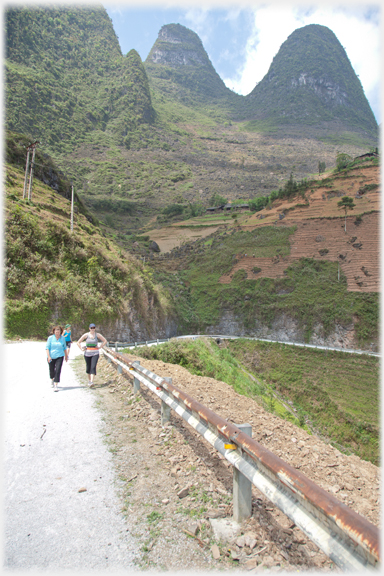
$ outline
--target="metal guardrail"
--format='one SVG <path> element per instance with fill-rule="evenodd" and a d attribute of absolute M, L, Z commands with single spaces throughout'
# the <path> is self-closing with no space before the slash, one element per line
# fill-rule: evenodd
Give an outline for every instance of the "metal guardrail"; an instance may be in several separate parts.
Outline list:
<path fill-rule="evenodd" d="M 349 353 L 362 355 L 363 354 L 372 356 L 381 357 L 380 352 L 371 352 L 367 350 L 359 350 L 343 348 L 329 347 L 320 345 L 300 343 L 266 339 L 254 337 L 240 336 L 216 335 L 184 335 L 182 336 L 174 336 L 172 339 L 185 339 L 189 338 L 194 339 L 203 337 L 208 338 L 224 340 L 227 339 L 245 339 L 271 343 L 283 344 L 289 346 L 293 346 L 317 349 L 318 350 L 325 350 Z M 112 347 L 123 348 L 130 348 L 134 347 L 168 342 L 171 338 L 167 338 L 163 339 L 159 339 L 133 342 L 108 342 Z"/>
<path fill-rule="evenodd" d="M 110 347 L 114 347 L 116 352 L 116 347 L 119 348 L 130 348 L 138 346 L 143 346 L 153 344 L 158 344 L 167 342 L 171 339 L 170 338 L 167 338 L 163 339 L 159 339 L 151 340 L 139 341 L 131 342 L 109 341 L 108 344 Z"/>
<path fill-rule="evenodd" d="M 361 570 L 367 568 L 378 567 L 380 533 L 378 528 L 318 486 L 299 471 L 295 469 L 236 427 L 161 377 L 142 367 L 136 362 L 131 362 L 127 356 L 107 348 L 102 351 L 108 359 L 119 367 L 120 372 L 125 370 L 159 397 L 161 401 L 171 408 L 200 434 L 287 516 L 338 566 L 344 570 Z M 234 449 L 227 449 L 228 441 L 238 447 Z"/>

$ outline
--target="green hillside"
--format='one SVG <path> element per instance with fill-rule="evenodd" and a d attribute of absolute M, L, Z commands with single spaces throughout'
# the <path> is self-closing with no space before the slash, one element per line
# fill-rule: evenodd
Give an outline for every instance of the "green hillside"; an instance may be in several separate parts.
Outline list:
<path fill-rule="evenodd" d="M 25 8 L 12 6 L 5 11 L 6 129 L 40 142 L 39 150 L 53 158 L 61 170 L 73 184 L 85 207 L 110 229 L 128 249 L 130 236 L 153 221 L 162 210 L 173 204 L 201 203 L 206 208 L 213 194 L 220 194 L 229 200 L 267 195 L 289 177 L 293 169 L 298 180 L 316 172 L 319 160 L 331 167 L 338 151 L 355 156 L 378 143 L 375 127 L 367 128 L 367 113 L 359 80 L 340 81 L 340 90 L 348 90 L 348 107 L 327 110 L 313 102 L 313 93 L 307 90 L 303 103 L 301 87 L 298 100 L 289 96 L 289 109 L 285 96 L 286 69 L 294 54 L 293 48 L 283 51 L 269 71 L 278 70 L 276 90 L 263 93 L 263 80 L 249 97 L 238 96 L 229 90 L 215 71 L 199 38 L 194 32 L 175 23 L 163 26 L 144 65 L 134 48 L 123 57 L 110 19 L 102 7 Z M 324 60 L 320 58 L 322 75 L 330 69 L 333 83 L 339 69 L 332 62 L 337 55 L 333 43 Z M 308 47 L 310 63 L 318 47 L 316 34 L 310 34 Z M 268 106 L 284 111 L 282 118 L 271 114 Z M 329 32 L 322 44 L 332 43 L 333 35 Z M 302 39 L 297 45 L 298 55 L 302 57 Z M 312 105 L 318 108 L 318 115 L 309 114 Z M 296 55 L 292 70 L 299 74 Z M 310 124 L 299 115 L 303 109 Z M 254 94 L 261 98 L 256 108 Z M 328 120 L 324 123 L 322 115 L 326 110 Z M 296 32 L 302 38 L 304 28 Z M 287 131 L 287 113 L 291 120 Z"/>
<path fill-rule="evenodd" d="M 153 118 L 153 111 L 145 72 L 138 54 L 134 50 L 123 58 L 111 21 L 102 7 L 78 9 L 39 9 L 13 8 L 6 11 L 6 90 L 7 126 L 10 130 L 32 135 L 43 142 L 45 147 L 59 156 L 70 153 L 75 147 L 84 143 L 96 145 L 111 138 L 117 144 L 128 145 L 127 135 L 141 124 L 150 122 Z"/>
<path fill-rule="evenodd" d="M 174 249 L 174 258 L 167 261 L 153 261 L 156 270 L 154 277 L 165 286 L 170 282 L 178 287 L 172 291 L 173 297 L 177 296 L 179 310 L 194 310 L 193 317 L 186 312 L 186 323 L 182 325 L 184 332 L 196 332 L 207 333 L 207 329 L 218 324 L 223 315 L 230 316 L 247 335 L 252 335 L 260 324 L 270 326 L 276 318 L 285 316 L 296 320 L 302 332 L 304 340 L 309 342 L 316 324 L 320 323 L 324 329 L 324 337 L 333 332 L 337 324 L 347 326 L 355 320 L 356 335 L 361 348 L 377 340 L 379 328 L 379 295 L 375 293 L 348 292 L 346 279 L 342 273 L 338 281 L 338 262 L 320 261 L 304 258 L 288 267 L 285 278 L 247 278 L 247 273 L 241 269 L 234 273 L 230 284 L 219 283 L 219 278 L 230 271 L 236 260 L 236 254 L 243 253 L 253 254 L 257 257 L 283 257 L 290 252 L 289 236 L 295 231 L 294 227 L 281 227 L 267 226 L 249 231 L 232 229 L 220 230 L 207 237 L 191 243 L 185 243 L 181 249 Z"/>
<path fill-rule="evenodd" d="M 148 337 L 166 332 L 165 325 L 170 322 L 177 326 L 176 317 L 168 291 L 153 281 L 151 272 L 137 259 L 124 251 L 94 223 L 81 212 L 81 205 L 75 202 L 74 231 L 70 232 L 70 200 L 36 178 L 34 180 L 31 201 L 23 200 L 24 171 L 13 164 L 6 164 L 5 199 L 4 205 L 5 239 L 5 331 L 7 337 L 45 338 L 53 322 L 71 323 L 76 334 L 81 334 L 91 320 L 103 328 L 112 327 L 116 321 L 123 320 L 134 336 L 139 319 L 139 335 Z"/>

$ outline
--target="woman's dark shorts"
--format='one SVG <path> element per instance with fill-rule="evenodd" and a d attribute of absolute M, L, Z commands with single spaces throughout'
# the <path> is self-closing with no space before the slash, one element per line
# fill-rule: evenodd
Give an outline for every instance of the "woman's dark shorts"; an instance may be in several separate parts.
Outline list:
<path fill-rule="evenodd" d="M 68 349 L 69 348 L 70 350 L 71 344 L 73 342 L 69 341 L 66 341 L 66 345 Z"/>
<path fill-rule="evenodd" d="M 86 373 L 88 374 L 92 374 L 96 375 L 96 367 L 99 357 L 99 353 L 98 355 L 87 357 L 89 356 L 85 356 L 86 368 Z"/>

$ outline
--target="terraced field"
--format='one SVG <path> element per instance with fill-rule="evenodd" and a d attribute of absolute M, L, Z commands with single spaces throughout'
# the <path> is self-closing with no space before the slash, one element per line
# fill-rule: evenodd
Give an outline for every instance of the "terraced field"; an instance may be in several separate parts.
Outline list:
<path fill-rule="evenodd" d="M 228 275 L 221 276 L 220 283 L 230 283 L 233 275 L 236 271 L 242 269 L 246 271 L 249 279 L 254 279 L 259 277 L 282 278 L 287 267 L 300 258 L 309 258 L 339 262 L 341 272 L 347 277 L 348 291 L 375 292 L 380 292 L 379 247 L 379 212 L 363 215 L 361 221 L 356 221 L 356 217 L 347 216 L 347 233 L 344 232 L 344 219 L 329 219 L 297 220 L 289 219 L 289 226 L 296 225 L 298 229 L 290 239 L 291 252 L 289 256 L 281 257 L 277 255 L 272 258 L 261 258 L 255 257 L 251 254 L 236 254 L 237 262 Z M 280 226 L 288 226 L 287 222 L 275 223 Z"/>
<path fill-rule="evenodd" d="M 354 215 L 380 210 L 380 168 L 376 166 L 365 166 L 348 171 L 347 175 L 340 175 L 332 176 L 332 181 L 328 183 L 326 178 L 319 178 L 319 184 L 311 190 L 305 193 L 305 199 L 299 198 L 279 201 L 275 201 L 271 209 L 265 209 L 240 222 L 243 227 L 264 226 L 279 222 L 282 214 L 285 213 L 285 219 L 293 220 L 319 218 L 341 218 L 343 213 L 337 205 L 341 196 L 349 196 L 354 199 L 355 207 L 353 211 Z M 320 180 L 324 180 L 324 185 L 320 185 Z"/>
<path fill-rule="evenodd" d="M 371 243 L 372 239 L 365 238 L 366 226 L 353 226 L 356 216 L 380 211 L 380 167 L 368 165 L 349 170 L 346 174 L 323 174 L 314 181 L 314 187 L 305 193 L 305 198 L 299 197 L 274 201 L 271 208 L 265 208 L 257 213 L 243 212 L 238 212 L 236 224 L 226 213 L 220 212 L 168 225 L 161 228 L 154 228 L 145 232 L 151 239 L 157 242 L 162 252 L 167 252 L 185 242 L 205 237 L 215 232 L 219 228 L 232 228 L 234 224 L 244 230 L 252 230 L 256 227 L 275 225 L 285 225 L 289 226 L 300 221 L 306 221 L 306 226 L 318 226 L 318 222 L 312 219 L 335 219 L 334 229 L 344 226 L 344 213 L 337 205 L 341 196 L 349 196 L 353 198 L 355 205 L 353 212 L 350 211 L 347 220 L 347 233 L 352 239 L 355 235 L 360 238 L 359 242 L 364 240 L 364 244 Z M 374 242 L 377 242 L 378 226 Z M 319 248 L 329 248 L 327 245 Z"/>
<path fill-rule="evenodd" d="M 238 211 L 235 224 L 232 217 L 228 223 L 228 215 L 221 212 L 216 214 L 192 219 L 148 232 L 149 237 L 158 243 L 162 252 L 167 252 L 184 243 L 206 237 L 220 229 L 229 231 L 234 227 L 238 230 L 250 231 L 268 226 L 285 227 L 296 226 L 296 231 L 290 238 L 290 254 L 283 256 L 276 251 L 272 257 L 258 257 L 250 248 L 246 253 L 238 252 L 231 270 L 220 277 L 220 284 L 230 284 L 235 271 L 245 270 L 248 279 L 267 278 L 284 278 L 286 270 L 294 261 L 305 258 L 339 263 L 338 277 L 344 275 L 347 280 L 348 291 L 376 293 L 380 291 L 379 247 L 380 239 L 380 167 L 370 164 L 356 167 L 345 172 L 324 174 L 313 180 L 304 195 L 282 200 L 275 200 L 272 205 L 254 213 Z M 355 205 L 353 210 L 349 210 L 346 219 L 343 209 L 337 206 L 342 196 L 351 196 Z"/>

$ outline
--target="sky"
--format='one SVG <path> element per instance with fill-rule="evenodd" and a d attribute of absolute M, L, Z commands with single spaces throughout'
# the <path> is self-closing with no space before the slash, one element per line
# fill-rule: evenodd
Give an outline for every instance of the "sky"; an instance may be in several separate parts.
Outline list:
<path fill-rule="evenodd" d="M 134 48 L 144 61 L 157 38 L 160 29 L 164 24 L 179 23 L 197 33 L 215 69 L 229 89 L 243 95 L 248 94 L 267 73 L 273 58 L 282 44 L 294 30 L 309 24 L 318 24 L 326 26 L 332 30 L 344 48 L 351 63 L 362 84 L 366 96 L 378 123 L 381 123 L 380 73 L 381 69 L 381 46 L 380 42 L 381 22 L 380 3 L 356 3 L 352 0 L 340 4 L 323 2 L 315 4 L 262 3 L 258 4 L 214 2 L 210 4 L 172 4 L 155 0 L 149 5 L 142 1 L 140 6 L 122 1 L 103 4 L 112 20 L 123 54 Z"/>

